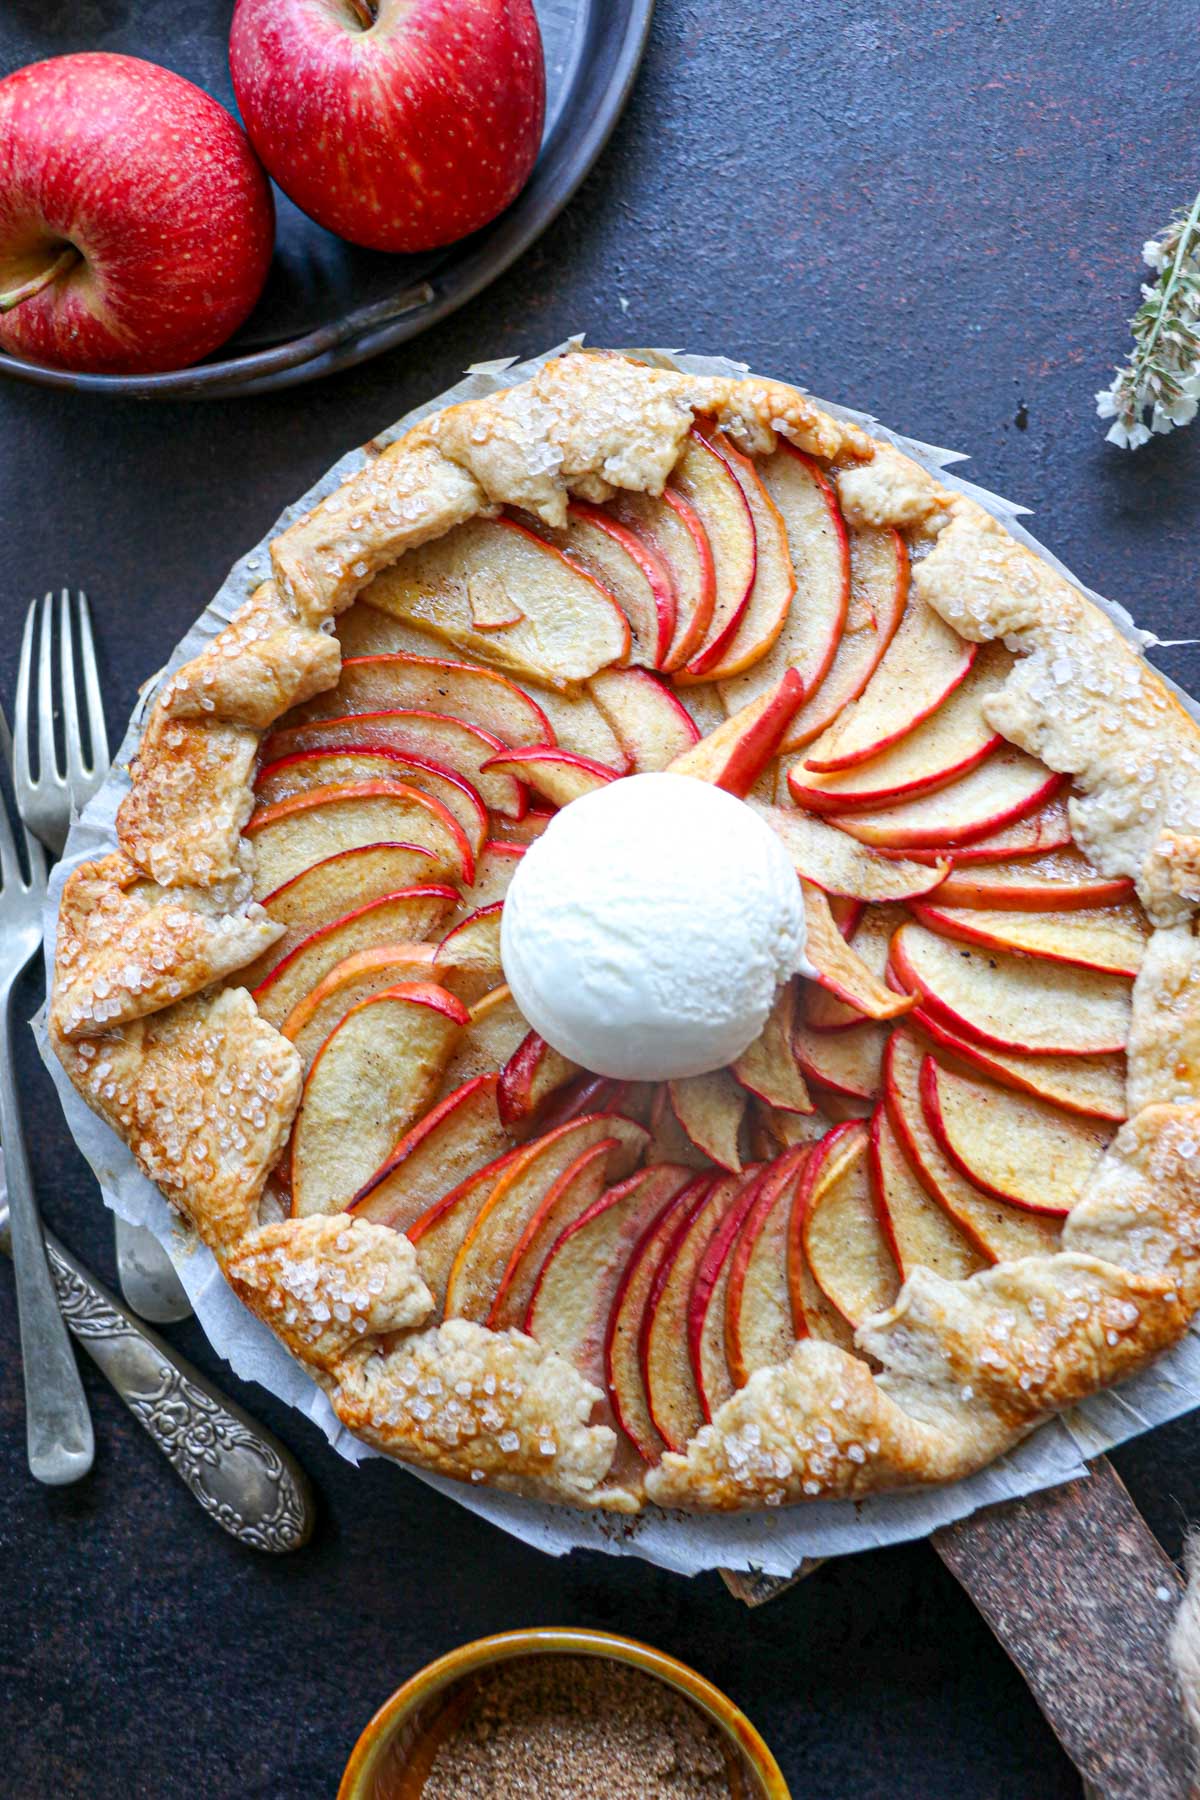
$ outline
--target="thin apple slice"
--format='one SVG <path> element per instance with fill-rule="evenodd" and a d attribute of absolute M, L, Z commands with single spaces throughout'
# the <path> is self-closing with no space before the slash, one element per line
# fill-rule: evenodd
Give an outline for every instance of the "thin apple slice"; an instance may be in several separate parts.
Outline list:
<path fill-rule="evenodd" d="M 942 1021 L 918 1006 L 909 1017 L 913 1026 L 918 1026 L 943 1052 L 1000 1083 L 1053 1104 L 1063 1110 L 1120 1123 L 1127 1117 L 1125 1056 L 1117 1054 L 1106 1056 L 1045 1056 L 986 1049 L 948 1029 Z"/>
<path fill-rule="evenodd" d="M 897 632 L 908 602 L 910 567 L 907 545 L 896 529 L 865 527 L 849 529 L 850 597 L 844 628 L 831 665 L 816 691 L 791 722 L 784 745 L 790 752 L 818 738 L 862 693 Z"/>
<path fill-rule="evenodd" d="M 406 982 L 436 980 L 433 965 L 435 945 L 418 942 L 383 943 L 342 957 L 314 986 L 297 1001 L 279 1027 L 281 1034 L 294 1044 L 306 1068 L 333 1027 L 355 1004 L 382 990 Z"/>
<path fill-rule="evenodd" d="M 1132 898 L 1135 884 L 1126 877 L 1104 877 L 1073 844 L 1044 853 L 960 867 L 957 852 L 952 869 L 937 891 L 935 903 L 942 906 L 1033 912 L 1051 912 L 1112 906 Z"/>
<path fill-rule="evenodd" d="M 813 1197 L 836 1180 L 844 1163 L 856 1154 L 857 1135 L 864 1129 L 860 1121 L 852 1120 L 834 1125 L 812 1147 L 790 1189 L 791 1203 L 786 1232 L 786 1273 L 791 1307 L 794 1338 L 813 1336 L 853 1353 L 853 1331 L 841 1313 L 833 1306 L 817 1283 L 804 1252 L 804 1221 Z"/>
<path fill-rule="evenodd" d="M 712 552 L 704 526 L 694 508 L 680 494 L 668 487 L 660 497 L 624 490 L 619 491 L 609 503 L 609 511 L 657 554 L 670 573 L 675 603 L 675 630 L 662 668 L 673 670 L 683 665 L 698 650 L 710 627 L 715 602 L 716 584 Z"/>
<path fill-rule="evenodd" d="M 481 1073 L 499 1072 L 530 1029 L 506 983 L 490 989 L 471 1004 L 469 1025 L 447 1069 L 444 1091 L 448 1092 Z"/>
<path fill-rule="evenodd" d="M 810 770 L 808 761 L 795 763 L 788 772 L 788 788 L 798 806 L 827 813 L 874 809 L 899 804 L 961 780 L 1004 742 L 985 717 L 987 703 L 999 693 L 1011 668 L 1014 656 L 999 642 L 985 645 L 965 678 L 927 720 L 868 759 L 828 772 Z"/>
<path fill-rule="evenodd" d="M 962 1280 L 989 1262 L 928 1193 L 912 1170 L 889 1118 L 885 1105 L 877 1108 L 870 1123 L 870 1172 L 873 1197 L 879 1222 L 902 1280 L 920 1265 L 948 1280 Z"/>
<path fill-rule="evenodd" d="M 539 805 L 530 807 L 523 818 L 518 821 L 499 819 L 495 821 L 496 841 L 514 843 L 524 848 L 541 836 L 554 816 L 555 808 Z"/>
<path fill-rule="evenodd" d="M 796 1186 L 809 1155 L 809 1146 L 798 1147 L 781 1155 L 760 1178 L 752 1206 L 741 1227 L 731 1257 L 725 1297 L 724 1352 L 732 1388 L 743 1387 L 754 1370 L 785 1362 L 796 1340 L 788 1275 L 788 1233 Z"/>
<path fill-rule="evenodd" d="M 663 667 L 675 633 L 675 595 L 668 568 L 654 549 L 613 514 L 581 500 L 570 501 L 566 526 L 561 529 L 537 525 L 534 529 L 613 597 L 628 622 L 631 638 L 628 661 L 649 668 Z"/>
<path fill-rule="evenodd" d="M 751 791 L 766 766 L 772 761 L 792 716 L 804 698 L 803 684 L 796 670 L 787 670 L 776 688 L 769 690 L 677 757 L 670 766 L 670 772 L 692 776 L 743 798 Z"/>
<path fill-rule="evenodd" d="M 446 881 L 453 868 L 429 850 L 413 844 L 365 844 L 333 855 L 305 869 L 265 897 L 261 903 L 272 918 L 290 928 L 303 928 L 301 934 L 345 915 L 370 901 L 408 888 Z"/>
<path fill-rule="evenodd" d="M 902 927 L 892 940 L 892 968 L 905 989 L 919 997 L 922 1008 L 957 1033 L 992 1048 L 1045 1055 L 1104 1055 L 1125 1049 L 1130 1017 L 1130 983 L 1121 977 L 996 951 L 986 952 L 952 942 L 913 922 Z"/>
<path fill-rule="evenodd" d="M 784 1111 L 808 1113 L 814 1110 L 793 1049 L 793 1036 L 796 1026 L 797 996 L 795 984 L 789 981 L 779 991 L 774 1005 L 761 1034 L 730 1067 L 730 1071 L 741 1086 L 774 1108 Z"/>
<path fill-rule="evenodd" d="M 546 1255 L 564 1230 L 583 1215 L 608 1188 L 608 1162 L 617 1140 L 607 1137 L 583 1150 L 553 1181 L 520 1232 L 506 1264 L 484 1323 L 492 1330 L 516 1329 L 527 1330 L 526 1315 Z"/>
<path fill-rule="evenodd" d="M 500 1155 L 468 1176 L 454 1188 L 434 1201 L 409 1227 L 406 1234 L 416 1249 L 419 1271 L 433 1298 L 437 1313 L 443 1315 L 449 1274 L 462 1244 L 498 1182 L 521 1154 L 522 1147 L 518 1146 Z"/>
<path fill-rule="evenodd" d="M 857 1329 L 867 1318 L 893 1304 L 899 1285 L 897 1270 L 877 1217 L 870 1183 L 868 1130 L 861 1123 L 845 1127 L 844 1148 L 834 1167 L 809 1191 L 800 1224 L 803 1253 L 820 1291 L 852 1329 Z"/>
<path fill-rule="evenodd" d="M 694 428 L 689 434 L 671 477 L 671 490 L 679 493 L 701 522 L 710 548 L 714 573 L 714 606 L 703 642 L 680 673 L 697 679 L 718 664 L 747 610 L 756 572 L 757 550 L 754 520 L 744 493 L 726 457 L 707 436 Z"/>
<path fill-rule="evenodd" d="M 649 1136 L 643 1128 L 615 1113 L 579 1118 L 530 1142 L 504 1171 L 463 1240 L 449 1274 L 446 1295 L 446 1316 L 485 1320 L 516 1242 L 548 1189 L 583 1150 L 603 1140 L 614 1139 L 610 1165 L 611 1178 L 618 1179 L 629 1173 L 644 1151 Z"/>
<path fill-rule="evenodd" d="M 693 1143 L 681 1126 L 671 1103 L 669 1084 L 663 1083 L 656 1088 L 649 1123 L 652 1136 L 647 1157 L 647 1161 L 679 1164 L 712 1172 L 712 1160 Z"/>
<path fill-rule="evenodd" d="M 689 1351 L 689 1307 L 694 1279 L 709 1241 L 737 1199 L 744 1184 L 741 1176 L 720 1176 L 707 1191 L 700 1205 L 688 1214 L 670 1242 L 651 1283 L 641 1327 L 639 1350 L 642 1376 L 650 1415 L 658 1434 L 669 1449 L 680 1452 L 704 1422 L 704 1413 Z"/>
<path fill-rule="evenodd" d="M 888 1027 L 867 1021 L 844 1030 L 815 1032 L 802 1024 L 796 1029 L 793 1040 L 795 1055 L 805 1075 L 820 1087 L 850 1098 L 873 1100 L 882 1092 L 882 1070 Z"/>
<path fill-rule="evenodd" d="M 970 672 L 980 647 L 963 639 L 920 596 L 912 596 L 892 642 L 861 697 L 838 718 L 823 738 L 811 746 L 804 765 L 814 771 L 832 771 L 851 767 L 892 747 L 945 705 Z"/>
<path fill-rule="evenodd" d="M 336 717 L 271 732 L 262 747 L 264 765 L 302 752 L 327 751 L 359 747 L 384 750 L 424 766 L 434 766 L 466 779 L 488 808 L 518 819 L 528 803 L 522 785 L 511 777 L 483 771 L 484 762 L 505 747 L 499 738 L 450 715 L 412 710 L 396 710 Z"/>
<path fill-rule="evenodd" d="M 579 1066 L 557 1051 L 535 1032 L 530 1030 L 506 1062 L 502 1071 L 497 1096 L 497 1103 L 501 1118 L 509 1130 L 515 1130 L 533 1118 L 545 1101 L 579 1072 Z"/>
<path fill-rule="evenodd" d="M 835 826 L 791 807 L 771 806 L 752 799 L 747 802 L 776 833 L 792 861 L 798 875 L 831 896 L 875 903 L 913 899 L 936 888 L 944 877 L 948 864 L 945 860 L 932 866 L 881 856 L 859 846 Z"/>
<path fill-rule="evenodd" d="M 344 1210 L 407 1128 L 429 1107 L 456 1036 L 467 1021 L 467 1011 L 448 991 L 433 983 L 411 983 L 382 991 L 359 1003 L 343 1017 L 317 1053 L 306 1078 L 292 1134 L 290 1164 L 293 1217 Z"/>
<path fill-rule="evenodd" d="M 913 994 L 896 992 L 878 979 L 840 934 L 834 921 L 824 894 L 810 883 L 802 880 L 806 928 L 806 956 L 815 970 L 815 980 L 836 997 L 868 1019 L 879 1020 L 892 1019 L 909 1010 L 915 1002 Z"/>
<path fill-rule="evenodd" d="M 958 842 L 949 851 L 937 844 L 906 846 L 905 852 L 912 860 L 935 863 L 952 856 L 955 872 L 1006 859 L 1038 856 L 1067 847 L 1071 842 L 1067 792 L 1060 782 L 1047 802 L 1037 810 L 968 843 Z M 888 855 L 899 854 L 889 849 Z"/>
<path fill-rule="evenodd" d="M 686 709 L 701 737 L 710 736 L 725 723 L 729 714 L 721 701 L 719 691 L 715 684 L 705 682 L 694 686 L 686 686 L 678 695 L 680 702 Z"/>
<path fill-rule="evenodd" d="M 1128 977 L 1137 975 L 1151 929 L 1145 915 L 1134 902 L 1105 908 L 1031 912 L 952 907 L 931 903 L 913 905 L 914 917 L 934 932 L 966 943 Z"/>
<path fill-rule="evenodd" d="M 434 955 L 435 964 L 441 971 L 468 970 L 501 982 L 503 977 L 500 949 L 500 928 L 503 902 L 496 902 L 489 906 L 471 913 L 448 932 L 436 948 Z"/>
<path fill-rule="evenodd" d="M 878 905 L 864 908 L 859 918 L 844 937 L 874 978 L 883 984 L 888 970 L 891 939 L 897 929 L 909 919 L 908 911 L 901 905 Z M 803 984 L 803 1021 L 808 1031 L 819 1033 L 844 1031 L 864 1024 L 864 1014 L 839 999 L 830 990 L 812 982 Z"/>
<path fill-rule="evenodd" d="M 716 1410 L 736 1391 L 726 1349 L 726 1311 L 735 1250 L 750 1215 L 761 1199 L 765 1184 L 774 1189 L 785 1184 L 788 1174 L 775 1161 L 746 1180 L 706 1244 L 693 1276 L 686 1317 L 688 1351 L 704 1420 L 710 1423 Z"/>
<path fill-rule="evenodd" d="M 726 1070 L 715 1070 L 710 1073 L 671 1081 L 667 1084 L 673 1111 L 686 1136 L 697 1149 L 723 1168 L 736 1172 L 742 1168 L 739 1139 L 747 1103 L 745 1091 Z"/>
<path fill-rule="evenodd" d="M 631 645 L 628 622 L 610 592 L 541 538 L 509 518 L 476 518 L 408 552 L 374 578 L 362 598 L 373 608 L 418 626 L 489 664 L 561 688 L 626 659 Z M 479 630 L 473 622 L 471 592 L 503 593 L 521 614 L 520 622 L 501 630 Z"/>
<path fill-rule="evenodd" d="M 262 1017 L 278 1028 L 298 1003 L 346 956 L 382 945 L 418 942 L 437 931 L 459 898 L 454 888 L 431 885 L 403 890 L 369 902 L 306 933 L 296 927 L 298 941 L 292 942 L 290 932 L 280 942 L 287 947 L 284 953 L 250 990 Z"/>
<path fill-rule="evenodd" d="M 379 780 L 397 782 L 433 796 L 457 820 L 477 856 L 488 835 L 488 811 L 478 791 L 462 777 L 423 759 L 405 756 L 388 749 L 358 745 L 319 750 L 299 751 L 261 766 L 255 784 L 256 806 L 266 807 L 316 788 Z"/>
<path fill-rule="evenodd" d="M 866 845 L 897 851 L 957 848 L 977 838 L 996 833 L 1044 805 L 1063 783 L 1063 777 L 1009 744 L 1001 745 L 961 779 L 897 805 L 875 811 L 841 813 L 833 816 L 839 828 Z"/>
<path fill-rule="evenodd" d="M 808 1146 L 820 1139 L 828 1129 L 829 1119 L 820 1113 L 802 1114 L 780 1112 L 756 1100 L 752 1105 L 749 1133 L 751 1149 L 755 1160 L 770 1160 L 788 1150 Z"/>
<path fill-rule="evenodd" d="M 643 1119 L 636 1088 L 632 1084 L 583 1072 L 550 1096 L 538 1121 L 539 1135 L 545 1135 L 561 1125 L 590 1114 L 615 1112 L 648 1126 L 648 1119 Z"/>
<path fill-rule="evenodd" d="M 526 846 L 491 839 L 485 845 L 476 865 L 475 880 L 463 894 L 463 906 L 472 911 L 481 911 L 503 900 Z"/>
<path fill-rule="evenodd" d="M 304 722 L 327 721 L 360 714 L 375 716 L 395 710 L 448 714 L 511 745 L 555 741 L 555 734 L 544 710 L 515 683 L 497 671 L 436 656 L 399 651 L 377 651 L 370 654 L 346 655 L 337 687 L 311 699 L 294 715 Z M 347 613 L 339 622 L 344 654 L 347 650 L 346 633 L 351 615 Z M 386 627 L 389 621 L 365 608 L 368 622 Z"/>
<path fill-rule="evenodd" d="M 535 1273 L 535 1284 L 522 1322 L 524 1330 L 539 1343 L 564 1355 L 577 1370 L 603 1390 L 607 1388 L 607 1355 L 616 1299 L 637 1246 L 686 1185 L 688 1170 L 661 1168 L 642 1169 L 598 1197 L 583 1213 L 564 1225 Z M 615 1420 L 615 1406 L 608 1402 Z"/>
<path fill-rule="evenodd" d="M 421 791 L 395 782 L 370 781 L 312 789 L 254 813 L 243 830 L 255 850 L 254 887 L 256 898 L 271 894 L 298 874 L 339 853 L 369 844 L 412 844 L 427 849 L 444 864 L 454 868 L 456 877 L 470 884 L 474 873 L 474 853 L 460 825 L 441 803 Z"/>
<path fill-rule="evenodd" d="M 946 1158 L 928 1124 L 919 1089 L 924 1050 L 910 1032 L 900 1029 L 892 1033 L 885 1059 L 885 1098 L 889 1119 L 911 1168 L 932 1200 L 941 1206 L 951 1221 L 989 1262 L 1010 1261 L 1026 1256 L 1053 1253 L 1060 1245 L 1060 1224 L 1053 1219 L 1019 1209 L 985 1195 Z"/>
<path fill-rule="evenodd" d="M 754 526 L 756 545 L 755 575 L 745 610 L 716 661 L 703 653 L 676 676 L 681 683 L 697 679 L 720 680 L 733 677 L 760 661 L 776 642 L 787 621 L 797 586 L 783 517 L 766 490 L 751 459 L 738 451 L 722 433 L 712 439 L 742 489 Z"/>
<path fill-rule="evenodd" d="M 555 746 L 531 746 L 499 752 L 486 766 L 522 780 L 556 808 L 608 785 L 618 777 L 618 772 Z"/>
<path fill-rule="evenodd" d="M 351 1209 L 356 1215 L 405 1233 L 433 1205 L 507 1150 L 508 1140 L 499 1119 L 495 1099 L 498 1076 L 495 1072 L 474 1077 L 438 1102 L 411 1127 L 355 1195 Z"/>
<path fill-rule="evenodd" d="M 768 654 L 746 672 L 722 683 L 722 700 L 728 712 L 736 712 L 763 691 L 776 685 L 787 668 L 797 669 L 810 700 L 818 694 L 834 660 L 846 625 L 851 579 L 850 554 L 846 528 L 832 484 L 815 461 L 781 440 L 778 450 L 756 464 L 760 480 L 783 519 L 797 586 L 784 627 Z M 783 747 L 791 748 L 790 735 Z"/>
<path fill-rule="evenodd" d="M 603 670 L 588 682 L 588 693 L 612 728 L 628 760 L 630 772 L 640 773 L 661 771 L 698 741 L 699 733 L 688 712 L 661 679 L 641 668 Z"/>
<path fill-rule="evenodd" d="M 927 1122 L 943 1153 L 967 1180 L 991 1197 L 1030 1212 L 1066 1217 L 1112 1136 L 1111 1127 L 1064 1112 L 1048 1103 L 946 1068 L 931 1055 L 925 1055 L 921 1073 L 921 1096 Z"/>

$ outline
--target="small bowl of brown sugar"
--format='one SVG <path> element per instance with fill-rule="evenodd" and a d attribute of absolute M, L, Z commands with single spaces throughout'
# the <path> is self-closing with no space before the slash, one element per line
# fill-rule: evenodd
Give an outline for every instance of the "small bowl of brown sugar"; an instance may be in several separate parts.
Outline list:
<path fill-rule="evenodd" d="M 722 1692 L 685 1664 L 630 1638 L 582 1630 L 533 1628 L 477 1640 L 428 1665 L 395 1693 L 373 1718 L 354 1748 L 337 1800 L 789 1800 L 789 1790 L 771 1752 L 748 1719 Z"/>

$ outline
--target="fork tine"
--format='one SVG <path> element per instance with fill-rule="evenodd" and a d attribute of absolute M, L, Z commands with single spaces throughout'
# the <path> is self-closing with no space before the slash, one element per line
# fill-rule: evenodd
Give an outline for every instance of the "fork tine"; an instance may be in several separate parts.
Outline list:
<path fill-rule="evenodd" d="M 59 602 L 59 652 L 63 726 L 67 779 L 72 784 L 85 773 L 83 759 L 74 667 L 74 637 L 71 612 L 71 598 L 68 588 L 61 590 Z"/>
<path fill-rule="evenodd" d="M 13 774 L 18 797 L 32 786 L 29 757 L 30 709 L 30 685 L 34 624 L 38 603 L 35 599 L 29 605 L 25 618 L 17 680 L 14 719 L 17 733 L 15 747 Z"/>
<path fill-rule="evenodd" d="M 13 837 L 2 795 L 0 795 L 0 890 L 10 890 L 17 885 L 23 885 Z M 11 771 L 12 763 L 12 737 L 2 708 L 0 708 L 0 759 Z"/>
<path fill-rule="evenodd" d="M 52 780 L 58 775 L 58 769 L 53 730 L 52 653 L 53 618 L 52 611 L 52 595 L 48 592 L 42 601 L 40 611 L 40 637 L 38 667 L 38 747 L 40 781 Z"/>
<path fill-rule="evenodd" d="M 102 774 L 107 768 L 110 761 L 89 602 L 86 594 L 81 589 L 78 594 L 79 610 L 79 632 L 85 703 L 91 743 L 91 771 Z"/>

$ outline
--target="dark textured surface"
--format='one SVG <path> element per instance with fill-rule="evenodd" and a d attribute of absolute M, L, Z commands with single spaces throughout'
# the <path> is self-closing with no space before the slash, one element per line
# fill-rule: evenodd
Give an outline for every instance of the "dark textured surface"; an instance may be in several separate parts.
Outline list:
<path fill-rule="evenodd" d="M 582 327 L 596 340 L 722 349 L 934 440 L 970 449 L 975 477 L 1037 508 L 1035 528 L 1074 568 L 1167 637 L 1193 634 L 1200 426 L 1125 457 L 1104 444 L 1091 398 L 1124 348 L 1142 241 L 1200 181 L 1195 12 L 1164 0 L 1103 4 L 869 6 L 829 0 L 786 10 L 758 0 L 663 0 L 632 109 L 584 192 L 523 263 L 457 318 L 406 351 L 293 397 L 165 410 L 0 391 L 0 693 L 11 696 L 20 610 L 35 587 L 69 579 L 90 589 L 99 616 L 113 728 L 237 555 L 343 449 L 450 382 L 471 359 L 540 348 Z M 1 1269 L 0 1793 L 24 1796 L 329 1796 L 357 1730 L 383 1696 L 427 1658 L 481 1632 L 541 1620 L 625 1629 L 689 1659 L 746 1705 L 804 1799 L 1077 1796 L 1078 1780 L 986 1626 L 925 1545 L 828 1564 L 775 1603 L 748 1614 L 713 1576 L 692 1583 L 605 1557 L 544 1561 L 385 1466 L 352 1472 L 300 1421 L 249 1389 L 242 1395 L 305 1459 L 325 1497 L 313 1547 L 278 1565 L 241 1553 L 206 1524 L 107 1390 L 87 1376 L 101 1444 L 95 1475 L 74 1492 L 44 1493 L 26 1479 L 11 1289 Z M 34 1155 L 48 1215 L 69 1243 L 111 1281 L 110 1231 L 41 1072 L 27 1061 Z M 1165 1427 L 1113 1459 L 1169 1551 L 1200 1508 L 1200 1422 Z M 191 1357 L 224 1380 L 194 1326 L 174 1334 Z M 64 6 L 8 0 L 34 32 Z M 1175 649 L 1163 666 L 1200 687 L 1200 660 Z M 118 0 L 84 0 L 99 22 Z"/>

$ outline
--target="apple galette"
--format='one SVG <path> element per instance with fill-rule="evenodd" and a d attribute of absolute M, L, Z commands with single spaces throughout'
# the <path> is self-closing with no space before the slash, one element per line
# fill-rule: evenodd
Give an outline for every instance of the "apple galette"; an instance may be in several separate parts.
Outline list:
<path fill-rule="evenodd" d="M 271 575 L 207 649 L 160 686 L 119 817 L 119 850 L 74 872 L 62 900 L 51 1022 L 55 1047 L 76 1085 L 219 1258 L 230 1284 L 322 1385 L 346 1426 L 389 1454 L 441 1473 L 578 1506 L 734 1509 L 955 1480 L 1009 1449 L 1049 1414 L 1133 1373 L 1182 1336 L 1200 1299 L 1200 759 L 1196 726 L 1113 622 L 971 500 L 784 384 L 694 376 L 617 356 L 570 353 L 512 389 L 427 417 L 273 541 Z M 559 812 L 633 776 L 667 771 L 720 787 L 774 834 L 795 873 L 805 944 L 744 1048 L 724 1066 L 654 1080 L 583 1066 L 531 1026 L 505 979 L 501 924 L 509 881 Z"/>

